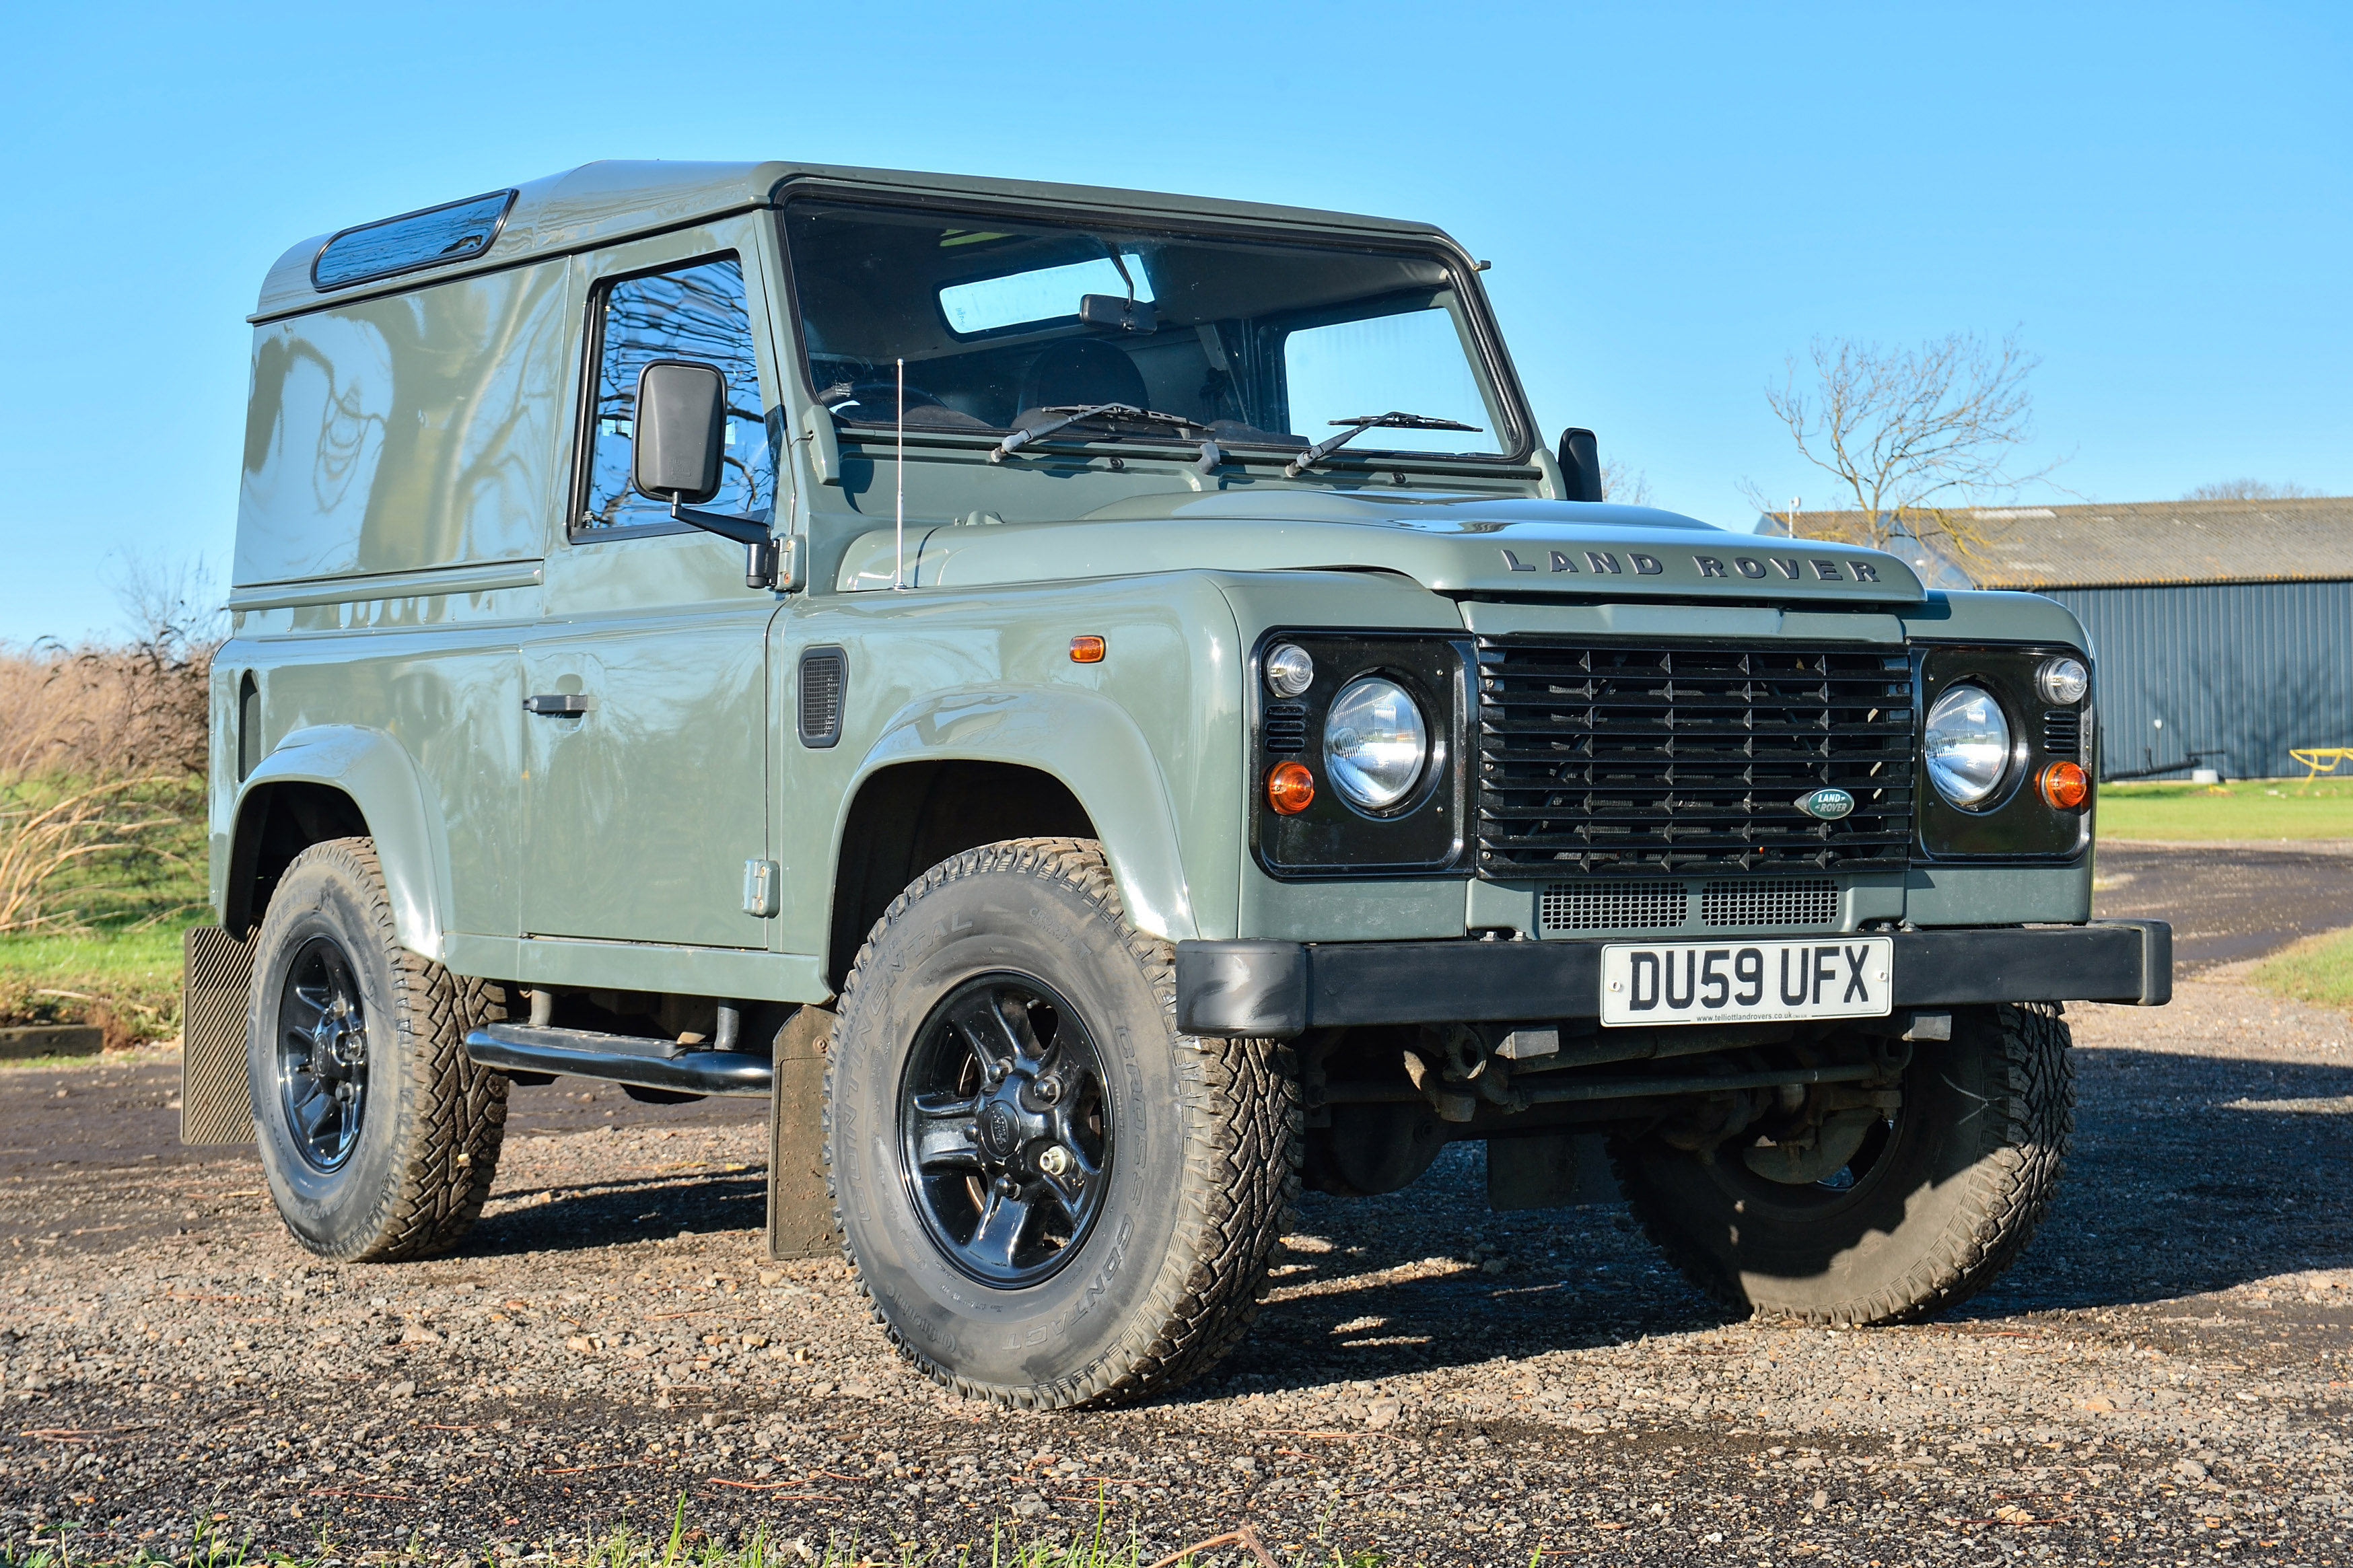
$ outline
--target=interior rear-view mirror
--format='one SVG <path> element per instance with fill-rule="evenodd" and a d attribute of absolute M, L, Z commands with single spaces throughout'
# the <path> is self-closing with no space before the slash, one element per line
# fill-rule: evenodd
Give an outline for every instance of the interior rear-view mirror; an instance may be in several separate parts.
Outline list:
<path fill-rule="evenodd" d="M 1080 320 L 1089 325 L 1147 333 L 1156 331 L 1156 310 L 1151 302 L 1106 294 L 1086 294 L 1082 297 L 1079 312 Z"/>
<path fill-rule="evenodd" d="M 726 383 L 720 370 L 709 363 L 679 360 L 654 360 L 645 364 L 639 374 L 634 408 L 631 463 L 633 486 L 647 496 L 664 501 L 703 501 L 716 495 L 720 484 L 726 409 Z"/>

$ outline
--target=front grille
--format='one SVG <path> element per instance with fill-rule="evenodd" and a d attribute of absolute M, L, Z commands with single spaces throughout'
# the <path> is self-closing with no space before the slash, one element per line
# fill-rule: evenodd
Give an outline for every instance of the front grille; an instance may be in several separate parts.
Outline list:
<path fill-rule="evenodd" d="M 1648 880 L 1555 885 L 1545 887 L 1539 898 L 1539 926 L 1544 932 L 1674 928 L 1685 922 L 1688 897 L 1683 886 Z"/>
<path fill-rule="evenodd" d="M 1702 920 L 1706 925 L 1720 927 L 1788 927 L 1832 925 L 1838 919 L 1838 884 L 1828 878 L 1706 883 L 1702 891 Z"/>
<path fill-rule="evenodd" d="M 2073 710 L 2049 710 L 2044 714 L 2044 750 L 2050 756 L 2071 758 L 2079 756 L 2081 749 L 2082 720 L 2080 712 Z"/>
<path fill-rule="evenodd" d="M 1479 873 L 1493 879 L 1581 873 L 1858 871 L 1905 866 L 1913 832 L 1914 721 L 1909 659 L 1902 653 L 1802 646 L 1641 646 L 1480 639 Z M 1852 815 L 1823 822 L 1799 809 L 1797 800 L 1828 785 L 1853 795 Z"/>

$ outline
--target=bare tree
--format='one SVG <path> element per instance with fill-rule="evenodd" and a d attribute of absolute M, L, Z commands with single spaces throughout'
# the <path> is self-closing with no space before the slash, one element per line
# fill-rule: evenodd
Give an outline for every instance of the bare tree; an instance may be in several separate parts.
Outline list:
<path fill-rule="evenodd" d="M 198 558 L 133 556 L 117 561 L 105 575 L 134 647 L 147 648 L 169 658 L 209 647 L 227 637 L 227 613 L 212 568 Z"/>
<path fill-rule="evenodd" d="M 2315 498 L 2318 492 L 2293 483 L 2274 484 L 2252 479 L 2238 479 L 2199 486 L 2186 493 L 2182 500 L 2193 501 L 2241 500 L 2258 500 Z"/>
<path fill-rule="evenodd" d="M 1766 392 L 1769 408 L 1788 426 L 1803 458 L 1832 475 L 1860 517 L 1853 542 L 1882 548 L 1905 533 L 1967 570 L 1981 556 L 1988 537 L 1965 510 L 1978 498 L 2045 478 L 2058 463 L 2023 473 L 2010 467 L 2033 436 L 2027 378 L 2041 362 L 2020 345 L 2014 331 L 1994 343 L 1972 333 L 1954 333 L 1911 349 L 1887 349 L 1850 339 L 1816 339 L 1810 351 L 1810 375 L 1792 358 L 1781 386 Z M 1744 487 L 1763 512 L 1778 510 L 1752 486 Z"/>
<path fill-rule="evenodd" d="M 1649 506 L 1651 500 L 1651 491 L 1644 473 L 1630 469 L 1621 460 L 1605 459 L 1602 464 L 1601 485 L 1603 500 L 1636 506 Z"/>

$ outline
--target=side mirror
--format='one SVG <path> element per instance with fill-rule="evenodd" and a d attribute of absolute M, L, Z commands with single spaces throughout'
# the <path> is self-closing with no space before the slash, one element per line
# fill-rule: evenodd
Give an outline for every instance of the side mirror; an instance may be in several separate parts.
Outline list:
<path fill-rule="evenodd" d="M 670 503 L 671 519 L 746 546 L 745 585 L 753 587 L 794 586 L 797 568 L 789 552 L 792 542 L 775 540 L 765 521 L 700 511 L 682 503 L 710 500 L 721 487 L 727 385 L 720 370 L 706 363 L 658 359 L 644 365 L 638 378 L 633 421 L 631 483 L 641 493 Z"/>
<path fill-rule="evenodd" d="M 1590 429 L 1572 427 L 1566 430 L 1560 439 L 1558 458 L 1569 500 L 1594 502 L 1604 500 L 1602 474 L 1595 434 Z"/>
<path fill-rule="evenodd" d="M 716 494 L 720 485 L 726 408 L 726 383 L 720 370 L 707 363 L 678 360 L 655 360 L 644 364 L 638 379 L 633 413 L 632 485 L 649 497 L 671 503 L 707 500 Z"/>

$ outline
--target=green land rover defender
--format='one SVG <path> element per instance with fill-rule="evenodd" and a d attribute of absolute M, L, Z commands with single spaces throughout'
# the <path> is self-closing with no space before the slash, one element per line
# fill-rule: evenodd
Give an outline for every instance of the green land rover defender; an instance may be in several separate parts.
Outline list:
<path fill-rule="evenodd" d="M 209 888 L 219 921 L 189 936 L 185 1137 L 258 1143 L 271 1194 L 300 1243 L 337 1260 L 412 1258 L 457 1247 L 492 1184 L 510 1085 L 572 1074 L 649 1097 L 768 1096 L 771 1248 L 785 1257 L 839 1247 L 907 1359 L 955 1391 L 1027 1406 L 1133 1399 L 1209 1366 L 1248 1326 L 1302 1185 L 1345 1198 L 1401 1189 L 1453 1142 L 1483 1142 L 1490 1203 L 1529 1209 L 1622 1194 L 1664 1253 L 1723 1306 L 1841 1325 L 1915 1319 L 1977 1291 L 2015 1258 L 2049 1204 L 2073 1123 L 2065 999 L 2162 1004 L 2171 983 L 2166 927 L 2090 920 L 2094 723 L 2085 634 L 2065 608 L 2031 595 L 1932 592 L 1888 553 L 1737 533 L 1604 499 L 1591 433 L 1538 434 L 1468 254 L 1430 226 L 1237 202 L 812 165 L 609 163 L 301 243 L 267 275 L 257 309 L 228 641 L 213 667 Z"/>

